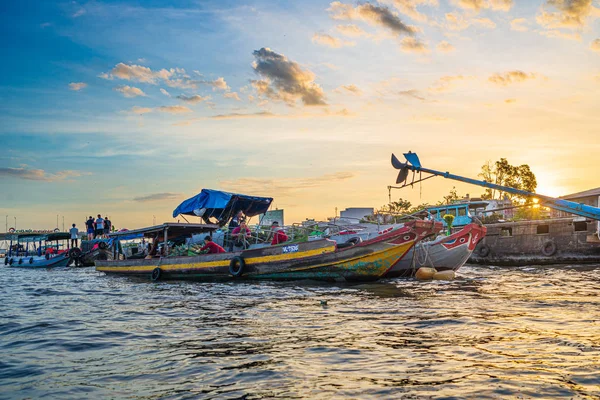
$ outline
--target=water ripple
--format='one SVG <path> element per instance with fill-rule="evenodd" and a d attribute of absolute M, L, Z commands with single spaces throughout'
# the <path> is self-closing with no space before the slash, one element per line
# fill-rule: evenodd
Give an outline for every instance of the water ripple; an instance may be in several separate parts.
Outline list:
<path fill-rule="evenodd" d="M 13 269 L 0 275 L 0 351 L 0 398 L 112 398 L 159 399 L 362 398 L 448 399 L 547 398 L 599 399 L 600 381 L 596 368 L 600 363 L 600 302 L 597 295 L 600 284 L 600 266 L 588 266 L 507 268 L 465 266 L 454 282 L 421 282 L 403 279 L 356 285 L 323 284 L 312 282 L 205 283 L 155 282 L 98 274 L 91 268 L 30 271 Z"/>

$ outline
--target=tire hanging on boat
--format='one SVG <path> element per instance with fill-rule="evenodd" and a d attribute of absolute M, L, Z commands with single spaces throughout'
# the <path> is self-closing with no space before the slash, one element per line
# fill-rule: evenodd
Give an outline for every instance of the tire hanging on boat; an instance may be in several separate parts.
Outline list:
<path fill-rule="evenodd" d="M 362 238 L 358 237 L 353 237 L 346 241 L 346 243 L 348 243 L 352 245 L 353 246 L 358 244 L 362 242 Z"/>
<path fill-rule="evenodd" d="M 484 244 L 482 244 L 479 249 L 478 252 L 479 255 L 484 258 L 488 256 L 490 252 L 490 248 L 488 245 Z"/>
<path fill-rule="evenodd" d="M 548 257 L 554 255 L 556 252 L 557 248 L 555 243 L 551 241 L 547 240 L 542 246 L 541 250 L 543 255 Z"/>
<path fill-rule="evenodd" d="M 4 261 L 4 265 L 8 265 L 9 262 L 9 258 L 7 257 L 5 257 Z"/>
<path fill-rule="evenodd" d="M 103 250 L 106 250 L 108 248 L 108 244 L 105 242 L 100 242 L 98 245 L 99 248 Z"/>
<path fill-rule="evenodd" d="M 34 260 L 33 257 L 30 257 L 29 262 L 29 264 L 33 264 Z"/>
<path fill-rule="evenodd" d="M 236 277 L 240 277 L 243 274 L 245 266 L 245 261 L 242 257 L 238 256 L 236 256 L 230 260 L 229 271 L 232 276 L 238 278 Z"/>
<path fill-rule="evenodd" d="M 20 265 L 23 263 L 23 259 L 21 257 L 18 262 L 19 266 Z"/>
<path fill-rule="evenodd" d="M 152 271 L 151 278 L 152 281 L 157 281 L 160 279 L 161 273 L 161 269 L 158 267 Z"/>

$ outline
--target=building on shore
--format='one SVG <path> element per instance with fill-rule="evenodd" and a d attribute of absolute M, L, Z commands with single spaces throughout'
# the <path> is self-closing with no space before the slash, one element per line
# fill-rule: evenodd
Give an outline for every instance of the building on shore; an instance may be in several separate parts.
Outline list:
<path fill-rule="evenodd" d="M 582 204 L 598 207 L 600 206 L 600 187 L 597 188 L 571 194 L 565 196 L 561 196 L 560 199 L 568 200 Z M 555 210 L 551 213 L 553 217 L 566 217 L 571 216 L 571 213 Z"/>

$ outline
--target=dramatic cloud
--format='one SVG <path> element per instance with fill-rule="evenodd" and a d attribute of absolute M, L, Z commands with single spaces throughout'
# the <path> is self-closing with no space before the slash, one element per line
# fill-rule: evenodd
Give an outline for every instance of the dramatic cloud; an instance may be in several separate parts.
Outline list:
<path fill-rule="evenodd" d="M 130 113 L 138 114 L 140 115 L 152 112 L 153 110 L 152 108 L 142 107 L 135 106 L 131 108 Z"/>
<path fill-rule="evenodd" d="M 439 52 L 447 53 L 452 52 L 455 50 L 455 47 L 446 41 L 441 41 L 436 47 Z"/>
<path fill-rule="evenodd" d="M 362 91 L 355 85 L 353 84 L 349 84 L 351 85 L 344 85 L 335 90 L 339 93 L 349 93 L 354 95 L 361 96 L 362 95 Z"/>
<path fill-rule="evenodd" d="M 133 198 L 133 201 L 142 202 L 158 201 L 163 200 L 171 200 L 180 197 L 180 193 L 174 193 L 167 192 L 163 193 L 159 193 L 151 194 L 146 196 L 142 196 Z"/>
<path fill-rule="evenodd" d="M 220 77 L 215 80 L 202 80 L 192 79 L 183 68 L 162 69 L 157 71 L 154 71 L 147 67 L 139 65 L 119 63 L 109 72 L 100 74 L 98 77 L 109 80 L 119 79 L 155 85 L 162 83 L 172 88 L 189 89 L 195 89 L 200 85 L 206 85 L 211 86 L 215 89 L 226 90 L 230 90 L 224 78 Z"/>
<path fill-rule="evenodd" d="M 170 93 L 164 89 L 162 88 L 161 87 L 160 91 L 162 94 L 168 97 L 171 97 Z"/>
<path fill-rule="evenodd" d="M 416 21 L 422 22 L 427 21 L 427 17 L 421 13 L 417 10 L 417 6 L 425 4 L 428 5 L 437 6 L 438 4 L 437 0 L 394 0 L 394 4 L 397 9 L 403 14 L 407 16 Z"/>
<path fill-rule="evenodd" d="M 454 0 L 454 3 L 459 7 L 463 9 L 472 10 L 478 12 L 483 9 L 491 9 L 497 11 L 508 11 L 512 8 L 513 2 L 512 0 Z"/>
<path fill-rule="evenodd" d="M 238 93 L 234 92 L 227 92 L 229 93 L 224 93 L 223 96 L 224 98 L 233 99 L 238 101 L 242 101 L 241 100 L 239 96 Z"/>
<path fill-rule="evenodd" d="M 342 20 L 362 20 L 372 25 L 386 28 L 396 35 L 404 35 L 413 36 L 418 30 L 417 28 L 406 24 L 401 21 L 399 17 L 388 8 L 384 6 L 379 6 L 368 3 L 360 4 L 355 7 L 349 4 L 345 4 L 338 1 L 330 3 L 329 11 L 333 19 Z"/>
<path fill-rule="evenodd" d="M 221 181 L 221 187 L 225 190 L 236 192 L 242 192 L 254 195 L 258 195 L 268 193 L 280 198 L 289 196 L 306 189 L 324 186 L 349 180 L 356 176 L 355 172 L 344 171 L 315 177 L 299 178 L 272 179 L 250 178 L 242 178 L 235 180 L 227 180 Z"/>
<path fill-rule="evenodd" d="M 317 43 L 318 44 L 328 46 L 334 48 L 339 48 L 345 46 L 354 46 L 356 43 L 349 41 L 345 41 L 327 34 L 321 33 L 315 33 L 312 38 L 313 43 Z"/>
<path fill-rule="evenodd" d="M 134 106 L 129 111 L 129 113 L 142 115 L 144 114 L 156 112 L 175 114 L 188 113 L 193 111 L 187 107 L 183 106 L 164 106 L 153 108 L 142 107 Z"/>
<path fill-rule="evenodd" d="M 493 21 L 488 18 L 476 18 L 472 20 L 472 24 L 478 25 L 485 28 L 492 29 L 496 28 L 496 24 Z"/>
<path fill-rule="evenodd" d="M 590 46 L 591 50 L 598 52 L 600 52 L 600 37 L 599 39 L 595 39 L 595 40 L 591 42 Z"/>
<path fill-rule="evenodd" d="M 75 91 L 79 91 L 87 87 L 87 84 L 83 82 L 76 82 L 78 83 L 73 82 L 69 84 L 69 89 Z"/>
<path fill-rule="evenodd" d="M 471 78 L 466 76 L 460 75 L 456 75 L 454 76 L 443 76 L 436 81 L 429 89 L 429 91 L 436 92 L 443 92 L 451 90 L 454 86 L 455 82 Z"/>
<path fill-rule="evenodd" d="M 512 8 L 513 4 L 513 0 L 490 0 L 489 3 L 489 8 L 494 9 L 492 10 L 508 11 Z"/>
<path fill-rule="evenodd" d="M 505 86 L 512 84 L 523 82 L 529 80 L 535 79 L 539 76 L 534 73 L 526 73 L 522 71 L 515 70 L 502 73 L 496 73 L 489 77 L 488 80 L 493 83 L 498 85 Z"/>
<path fill-rule="evenodd" d="M 213 81 L 201 81 L 201 83 L 207 84 L 213 86 L 214 89 L 227 90 L 231 89 L 230 88 L 227 84 L 223 77 L 220 77 Z"/>
<path fill-rule="evenodd" d="M 155 110 L 159 112 L 175 114 L 186 113 L 192 112 L 192 110 L 187 107 L 183 106 L 162 106 L 155 109 Z"/>
<path fill-rule="evenodd" d="M 462 15 L 458 14 L 450 13 L 446 13 L 445 16 L 446 21 L 446 25 L 449 30 L 457 31 L 461 31 L 466 29 L 471 25 Z"/>
<path fill-rule="evenodd" d="M 253 52 L 255 59 L 253 66 L 254 71 L 263 79 L 250 82 L 260 96 L 275 100 L 281 100 L 292 106 L 296 103 L 297 99 L 301 99 L 304 105 L 309 106 L 322 105 L 326 105 L 322 88 L 314 82 L 315 76 L 311 71 L 302 69 L 300 65 L 281 54 L 275 52 L 268 48 L 262 48 Z"/>
<path fill-rule="evenodd" d="M 114 88 L 115 91 L 121 92 L 124 96 L 129 98 L 141 96 L 146 96 L 146 94 L 140 89 L 135 87 L 127 86 L 129 85 L 125 85 L 123 86 L 119 86 Z"/>
<path fill-rule="evenodd" d="M 420 95 L 419 96 L 419 91 L 414 89 L 410 89 L 412 90 L 406 90 L 398 92 L 399 95 L 416 99 L 422 101 L 426 101 L 426 99 Z"/>
<path fill-rule="evenodd" d="M 404 37 L 401 41 L 400 46 L 401 50 L 405 52 L 420 53 L 428 53 L 429 51 L 424 43 L 412 37 Z"/>
<path fill-rule="evenodd" d="M 348 24 L 346 25 L 337 25 L 336 27 L 337 31 L 346 36 L 353 37 L 369 36 L 369 34 L 361 28 L 356 25 L 352 24 Z"/>
<path fill-rule="evenodd" d="M 236 113 L 224 114 L 216 115 L 209 118 L 217 120 L 236 119 L 260 118 L 268 118 L 279 117 L 279 115 L 271 113 L 272 112 L 263 111 L 261 112 L 243 114 L 245 113 Z"/>
<path fill-rule="evenodd" d="M 528 29 L 526 25 L 528 21 L 524 18 L 516 18 L 511 21 L 510 26 L 511 24 L 511 29 L 515 31 L 519 31 L 524 32 L 522 31 L 527 31 Z"/>
<path fill-rule="evenodd" d="M 68 180 L 72 178 L 81 176 L 85 174 L 78 171 L 68 170 L 58 171 L 55 173 L 49 173 L 41 169 L 15 168 L 0 168 L 0 178 L 11 178 L 29 180 L 51 182 Z"/>
<path fill-rule="evenodd" d="M 212 99 L 210 98 L 212 97 L 208 96 L 203 97 L 199 95 L 188 96 L 182 95 L 180 95 L 176 98 L 186 102 L 193 104 L 196 104 L 205 101 Z"/>
<path fill-rule="evenodd" d="M 584 27 L 587 23 L 588 18 L 594 18 L 600 16 L 600 11 L 592 5 L 592 0 L 546 0 L 546 6 L 557 11 L 551 12 L 545 10 L 548 8 L 543 8 L 541 13 L 536 18 L 537 22 L 546 28 L 553 29 L 557 28 L 578 29 Z"/>
<path fill-rule="evenodd" d="M 539 31 L 539 34 L 551 38 L 558 38 L 577 41 L 581 41 L 582 39 L 581 34 L 578 32 L 565 32 L 555 29 L 551 30 Z"/>

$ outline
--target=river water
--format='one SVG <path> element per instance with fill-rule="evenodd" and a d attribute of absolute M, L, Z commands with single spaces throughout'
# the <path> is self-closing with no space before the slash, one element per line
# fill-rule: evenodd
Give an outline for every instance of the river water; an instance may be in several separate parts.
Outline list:
<path fill-rule="evenodd" d="M 271 282 L 241 283 L 152 282 L 100 274 L 92 268 L 75 269 L 33 270 L 0 268 L 0 399 L 40 398 L 71 399 L 92 398 L 147 399 L 377 398 L 437 399 L 450 398 L 492 399 L 509 398 L 600 398 L 600 266 L 505 268 L 464 266 L 453 282 L 423 282 L 401 279 L 358 285 Z"/>

